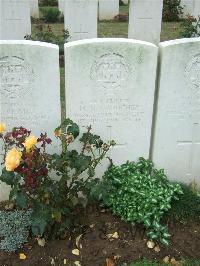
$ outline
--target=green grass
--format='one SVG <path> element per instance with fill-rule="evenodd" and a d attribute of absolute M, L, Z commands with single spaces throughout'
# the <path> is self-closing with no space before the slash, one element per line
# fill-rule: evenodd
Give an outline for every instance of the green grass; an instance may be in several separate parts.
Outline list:
<path fill-rule="evenodd" d="M 143 261 L 133 262 L 129 264 L 123 264 L 119 266 L 165 266 L 170 264 L 161 263 L 159 262 L 155 262 L 144 259 Z M 182 259 L 181 261 L 181 265 L 184 266 L 199 266 L 200 264 L 200 260 L 196 259 L 188 260 Z"/>

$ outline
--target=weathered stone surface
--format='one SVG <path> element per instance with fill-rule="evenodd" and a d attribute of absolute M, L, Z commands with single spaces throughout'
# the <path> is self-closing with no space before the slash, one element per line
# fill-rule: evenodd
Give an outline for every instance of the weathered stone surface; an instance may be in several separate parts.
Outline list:
<path fill-rule="evenodd" d="M 25 35 L 29 34 L 30 36 L 31 32 L 31 26 L 30 9 L 30 5 L 29 0 L 1 0 L 0 3 L 0 40 L 23 40 Z"/>
<path fill-rule="evenodd" d="M 182 0 L 181 3 L 181 4 L 183 7 L 183 14 L 184 16 L 191 15 L 195 17 L 195 19 L 196 17 L 197 19 L 200 14 L 200 1 L 198 0 Z"/>
<path fill-rule="evenodd" d="M 101 136 L 105 140 L 114 139 L 117 143 L 116 147 L 109 153 L 114 163 L 119 164 L 129 160 L 135 160 L 140 156 L 149 157 L 149 152 L 153 106 L 157 59 L 157 47 L 152 44 L 140 41 L 136 41 L 125 39 L 94 39 L 65 44 L 66 80 L 66 106 L 67 117 L 71 118 L 82 126 L 87 126 L 92 125 L 93 131 Z M 106 160 L 104 167 L 108 165 Z"/>
<path fill-rule="evenodd" d="M 156 44 L 158 44 L 160 40 L 161 24 L 162 16 L 163 0 L 131 0 L 130 2 L 129 13 L 129 22 L 128 37 L 134 39 L 146 41 Z"/>
<path fill-rule="evenodd" d="M 58 46 L 51 44 L 28 41 L 0 41 L 0 90 L 1 94 L 0 103 L 0 121 L 6 124 L 9 131 L 15 126 L 22 126 L 31 130 L 33 134 L 39 137 L 41 132 L 46 133 L 54 140 L 54 130 L 60 123 L 60 103 L 59 58 L 59 53 Z M 0 186 L 0 200 L 4 199 L 8 190 L 4 189 L 4 186 Z M 56 141 L 51 147 L 49 151 L 53 151 L 57 148 L 55 147 Z"/>
<path fill-rule="evenodd" d="M 168 176 L 176 180 L 189 183 L 194 179 L 200 183 L 200 166 L 199 162 L 200 150 L 200 55 L 199 51 L 200 43 L 200 38 L 195 38 L 191 39 L 183 39 L 165 42 L 160 44 L 161 61 L 157 111 L 153 150 L 153 159 L 157 166 L 165 169 Z"/>
<path fill-rule="evenodd" d="M 113 18 L 119 14 L 119 0 L 99 0 L 99 20 L 110 20 L 115 19 Z"/>
<path fill-rule="evenodd" d="M 98 4 L 97 0 L 68 0 L 67 2 L 66 0 L 64 7 L 64 11 L 65 29 L 69 29 L 70 36 L 69 40 L 72 41 L 84 39 L 94 38 L 97 37 L 97 22 Z"/>

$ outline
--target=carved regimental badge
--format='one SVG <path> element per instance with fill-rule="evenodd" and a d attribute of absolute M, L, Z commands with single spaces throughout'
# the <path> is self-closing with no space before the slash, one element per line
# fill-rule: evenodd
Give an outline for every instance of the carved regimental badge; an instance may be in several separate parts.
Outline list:
<path fill-rule="evenodd" d="M 96 60 L 91 69 L 91 79 L 97 84 L 98 88 L 103 88 L 111 92 L 111 91 L 115 92 L 120 90 L 126 86 L 129 78 L 130 70 L 129 66 L 123 56 L 115 53 L 109 53 L 103 55 L 99 58 Z"/>
<path fill-rule="evenodd" d="M 0 78 L 1 92 L 1 96 L 5 97 L 9 97 L 9 99 L 12 99 L 21 98 L 32 90 L 34 79 L 33 71 L 29 64 L 25 62 L 25 60 L 19 57 L 13 56 L 5 56 L 7 57 L 0 58 Z"/>

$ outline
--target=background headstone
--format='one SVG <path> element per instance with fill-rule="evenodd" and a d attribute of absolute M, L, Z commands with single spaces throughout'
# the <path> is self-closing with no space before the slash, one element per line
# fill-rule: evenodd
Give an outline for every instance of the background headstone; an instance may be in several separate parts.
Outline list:
<path fill-rule="evenodd" d="M 135 160 L 140 156 L 149 157 L 150 139 L 153 107 L 155 83 L 157 59 L 157 47 L 152 44 L 140 41 L 136 41 L 125 39 L 94 39 L 65 44 L 65 54 L 66 70 L 65 74 L 66 86 L 66 109 L 67 116 L 82 126 L 87 126 L 91 125 L 94 133 L 99 135 L 105 140 L 114 139 L 117 143 L 116 147 L 111 151 L 110 155 L 114 163 L 119 164 L 126 162 L 126 160 Z"/>
<path fill-rule="evenodd" d="M 31 16 L 35 18 L 39 18 L 39 5 L 38 0 L 30 0 L 30 10 Z"/>
<path fill-rule="evenodd" d="M 154 134 L 154 142 L 152 154 L 153 160 L 159 168 L 164 168 L 167 174 L 170 178 L 189 183 L 195 179 L 200 183 L 200 166 L 198 158 L 200 157 L 200 54 L 199 50 L 200 44 L 200 38 L 195 38 L 191 39 L 182 39 L 160 43 L 160 48 L 161 58 L 157 113 Z"/>
<path fill-rule="evenodd" d="M 60 90 L 59 67 L 59 50 L 57 45 L 28 41 L 0 41 L 0 91 L 1 95 L 0 102 L 0 121 L 7 125 L 8 130 L 10 130 L 15 126 L 22 126 L 31 130 L 33 134 L 39 137 L 41 132 L 46 133 L 55 141 L 54 130 L 60 123 L 61 118 L 60 111 Z M 4 185 L 0 185 L 0 200 L 5 199 L 8 189 L 4 189 Z M 56 141 L 49 150 L 52 151 L 56 149 Z"/>
<path fill-rule="evenodd" d="M 197 19 L 200 14 L 200 1 L 198 0 L 182 0 L 181 3 L 182 7 L 183 5 L 183 10 L 184 16 L 191 15 L 195 17 L 195 19 L 196 17 Z"/>
<path fill-rule="evenodd" d="M 29 0 L 1 0 L 0 13 L 0 40 L 23 40 L 25 35 L 29 34 L 30 36 L 31 32 L 31 26 L 30 9 L 30 5 Z"/>
<path fill-rule="evenodd" d="M 129 21 L 128 36 L 129 38 L 141 40 L 150 42 L 156 44 L 158 44 L 160 40 L 161 26 L 162 16 L 163 0 L 132 0 L 130 1 L 129 12 Z"/>
<path fill-rule="evenodd" d="M 65 29 L 68 29 L 69 31 L 70 36 L 69 41 L 73 41 L 77 40 L 93 38 L 97 37 L 97 20 L 98 8 L 98 4 L 97 0 L 68 0 L 67 2 L 66 0 L 64 7 L 64 11 Z"/>
<path fill-rule="evenodd" d="M 110 20 L 115 19 L 113 18 L 119 14 L 119 0 L 99 0 L 99 20 Z"/>
<path fill-rule="evenodd" d="M 58 7 L 60 11 L 60 12 L 64 13 L 65 0 L 58 0 Z"/>

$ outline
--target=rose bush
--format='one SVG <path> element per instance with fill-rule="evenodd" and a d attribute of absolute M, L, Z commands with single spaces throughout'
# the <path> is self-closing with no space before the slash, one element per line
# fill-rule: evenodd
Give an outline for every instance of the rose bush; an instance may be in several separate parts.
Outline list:
<path fill-rule="evenodd" d="M 55 136 L 61 141 L 62 151 L 58 154 L 49 154 L 46 150 L 47 146 L 51 144 L 52 140 L 45 134 L 41 134 L 38 138 L 30 133 L 30 131 L 22 127 L 15 128 L 10 132 L 5 132 L 6 128 L 4 124 L 0 124 L 0 138 L 3 143 L 5 152 L 3 156 L 3 161 L 5 165 L 0 176 L 0 180 L 11 186 L 9 199 L 15 203 L 17 207 L 24 210 L 32 208 L 31 223 L 32 233 L 38 237 L 44 235 L 58 236 L 72 223 L 71 214 L 75 206 L 79 203 L 85 204 L 90 187 L 95 180 L 94 177 L 96 168 L 105 157 L 108 151 L 115 143 L 112 140 L 106 143 L 98 136 L 91 133 L 91 127 L 88 127 L 86 132 L 80 136 L 79 126 L 68 118 L 55 130 Z M 79 141 L 82 147 L 80 152 L 70 147 L 74 141 Z"/>

